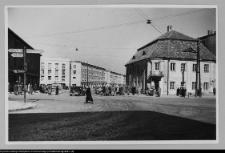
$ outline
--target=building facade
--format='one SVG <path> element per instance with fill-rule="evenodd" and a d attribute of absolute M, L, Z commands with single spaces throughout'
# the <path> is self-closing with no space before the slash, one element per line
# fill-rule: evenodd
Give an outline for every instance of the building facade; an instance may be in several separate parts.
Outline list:
<path fill-rule="evenodd" d="M 20 57 L 12 57 L 11 52 L 8 52 L 8 76 L 9 90 L 13 92 L 13 88 L 16 83 L 19 83 L 24 85 L 24 74 L 22 73 L 14 73 L 13 69 L 14 70 L 24 70 L 24 58 Z M 31 84 L 34 86 L 35 84 L 38 86 L 40 82 L 40 62 L 41 54 L 37 53 L 26 53 L 26 61 L 27 65 L 26 78 L 26 85 Z M 10 29 L 8 27 L 8 49 L 24 49 L 24 47 L 27 49 L 33 49 L 33 48 L 15 33 Z"/>
<path fill-rule="evenodd" d="M 138 50 L 135 54 L 126 65 L 126 81 L 127 85 L 132 86 L 139 87 L 144 90 L 152 87 L 158 90 L 159 86 L 161 89 L 161 94 L 175 94 L 178 87 L 185 86 L 188 92 L 193 94 L 195 93 L 196 79 L 196 70 L 197 48 L 197 39 L 192 38 L 176 31 L 172 30 L 168 26 L 168 32 L 162 35 L 148 44 L 138 49 Z M 204 45 L 200 43 L 200 56 L 201 60 L 200 64 L 201 86 L 204 93 L 210 93 L 216 85 L 216 58 Z"/>
<path fill-rule="evenodd" d="M 86 63 L 85 62 L 75 61 L 71 61 L 70 59 L 56 58 L 41 58 L 40 75 L 40 84 L 52 84 L 56 83 L 65 86 L 73 85 L 78 86 L 84 86 L 88 84 L 92 87 L 96 86 L 100 86 L 103 84 L 109 84 L 107 85 L 114 84 L 120 85 L 124 84 L 124 75 L 107 70 L 104 68 Z"/>
<path fill-rule="evenodd" d="M 57 58 L 47 58 L 43 57 L 41 58 L 40 69 L 40 84 L 44 84 L 46 85 L 56 83 L 60 84 L 63 86 L 67 85 L 69 84 L 70 68 L 70 61 L 69 59 Z"/>

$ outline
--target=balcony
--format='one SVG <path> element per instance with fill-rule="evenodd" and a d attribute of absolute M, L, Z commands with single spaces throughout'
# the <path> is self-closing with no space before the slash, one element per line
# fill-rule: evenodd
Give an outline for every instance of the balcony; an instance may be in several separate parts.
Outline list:
<path fill-rule="evenodd" d="M 157 70 L 155 71 L 150 71 L 149 77 L 163 77 L 164 76 L 163 71 L 159 71 Z"/>

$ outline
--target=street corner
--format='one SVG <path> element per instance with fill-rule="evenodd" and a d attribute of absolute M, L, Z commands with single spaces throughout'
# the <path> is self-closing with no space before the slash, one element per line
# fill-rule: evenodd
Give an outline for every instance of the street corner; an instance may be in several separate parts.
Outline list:
<path fill-rule="evenodd" d="M 32 109 L 37 107 L 37 104 L 30 102 L 25 102 L 27 103 L 16 101 L 8 101 L 8 109 L 9 113 L 11 111 L 23 110 L 28 109 Z"/>

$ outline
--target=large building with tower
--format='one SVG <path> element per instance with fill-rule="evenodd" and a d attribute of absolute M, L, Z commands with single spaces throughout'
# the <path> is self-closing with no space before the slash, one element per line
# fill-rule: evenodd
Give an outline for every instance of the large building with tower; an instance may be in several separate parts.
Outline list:
<path fill-rule="evenodd" d="M 99 86 L 103 84 L 107 84 L 110 85 L 114 84 L 119 85 L 125 85 L 125 75 L 120 74 L 115 72 L 113 72 L 104 68 L 87 63 L 79 61 L 73 61 L 67 58 L 52 58 L 43 57 L 41 58 L 40 73 L 40 84 L 46 84 L 44 85 L 53 84 L 60 84 L 63 86 L 67 86 L 71 85 L 82 86 L 88 85 L 95 86 Z"/>
<path fill-rule="evenodd" d="M 188 92 L 194 94 L 196 85 L 196 70 L 197 48 L 197 40 L 174 30 L 172 30 L 172 26 L 168 26 L 167 32 L 149 43 L 138 49 L 132 58 L 126 64 L 126 84 L 130 86 L 140 87 L 145 90 L 152 87 L 158 90 L 159 86 L 161 89 L 161 94 L 175 94 L 178 87 L 185 86 Z M 208 93 L 213 91 L 213 89 L 216 85 L 216 56 L 212 53 L 211 53 L 201 42 L 199 46 L 200 50 L 200 71 L 201 85 L 203 93 Z"/>

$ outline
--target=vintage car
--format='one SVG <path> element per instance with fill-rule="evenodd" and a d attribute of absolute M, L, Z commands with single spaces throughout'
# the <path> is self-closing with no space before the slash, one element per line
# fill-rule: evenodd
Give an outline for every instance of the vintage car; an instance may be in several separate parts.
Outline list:
<path fill-rule="evenodd" d="M 81 86 L 74 86 L 76 87 L 71 87 L 70 94 L 70 96 L 84 96 L 85 94 L 85 89 Z"/>

